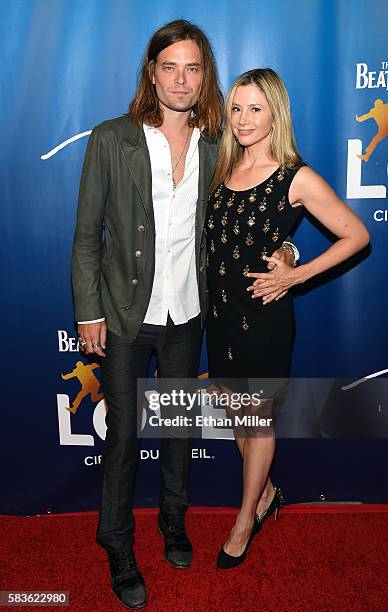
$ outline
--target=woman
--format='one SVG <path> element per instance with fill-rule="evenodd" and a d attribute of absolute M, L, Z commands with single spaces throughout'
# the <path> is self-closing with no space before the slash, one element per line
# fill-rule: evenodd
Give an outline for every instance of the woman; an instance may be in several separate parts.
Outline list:
<path fill-rule="evenodd" d="M 210 377 L 233 379 L 240 378 L 282 378 L 288 375 L 294 331 L 294 311 L 289 289 L 340 263 L 367 245 L 370 237 L 363 223 L 336 195 L 324 179 L 303 163 L 297 151 L 293 133 L 288 94 L 279 76 L 272 69 L 255 69 L 241 75 L 232 86 L 226 101 L 226 124 L 210 195 L 206 222 L 208 259 L 209 313 L 207 336 Z M 221 569 L 233 567 L 244 561 L 248 547 L 266 518 L 275 512 L 275 518 L 283 501 L 282 491 L 274 488 L 268 476 L 275 449 L 274 436 L 237 437 L 236 441 L 243 459 L 243 494 L 242 505 L 234 526 L 219 554 L 217 564 Z M 318 257 L 294 269 L 289 267 L 273 254 L 298 221 L 305 209 L 339 239 Z M 266 271 L 269 262 L 275 266 L 271 272 Z"/>

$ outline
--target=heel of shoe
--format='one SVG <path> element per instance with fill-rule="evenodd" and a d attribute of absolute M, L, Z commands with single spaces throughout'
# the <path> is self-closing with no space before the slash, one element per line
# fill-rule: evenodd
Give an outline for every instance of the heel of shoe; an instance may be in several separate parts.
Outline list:
<path fill-rule="evenodd" d="M 258 532 L 261 528 L 264 522 L 274 513 L 275 517 L 275 520 L 278 520 L 280 509 L 285 503 L 284 492 L 279 488 L 275 486 L 275 493 L 273 498 L 270 504 L 260 518 L 256 512 L 255 515 L 255 521 L 257 524 L 256 531 Z"/>
<path fill-rule="evenodd" d="M 281 507 L 285 505 L 285 500 L 283 491 L 279 488 L 276 488 L 277 504 L 275 508 L 275 520 L 278 520 L 278 518 L 280 511 Z"/>
<path fill-rule="evenodd" d="M 285 499 L 283 490 L 279 488 L 277 488 L 278 494 L 279 496 L 279 500 L 280 506 L 284 506 L 285 504 Z"/>

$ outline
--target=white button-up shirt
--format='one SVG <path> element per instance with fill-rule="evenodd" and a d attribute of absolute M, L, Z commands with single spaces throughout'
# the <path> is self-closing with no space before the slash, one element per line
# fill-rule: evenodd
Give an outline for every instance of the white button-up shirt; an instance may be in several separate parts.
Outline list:
<path fill-rule="evenodd" d="M 175 324 L 183 324 L 199 314 L 200 308 L 195 262 L 195 226 L 196 208 L 198 196 L 199 159 L 198 142 L 201 134 L 198 128 L 194 128 L 186 158 L 183 178 L 174 191 L 173 186 L 171 160 L 168 142 L 163 133 L 158 129 L 144 125 L 143 127 L 150 156 L 152 175 L 152 194 L 156 233 L 155 248 L 155 274 L 151 296 L 144 323 L 166 326 L 168 313 Z"/>

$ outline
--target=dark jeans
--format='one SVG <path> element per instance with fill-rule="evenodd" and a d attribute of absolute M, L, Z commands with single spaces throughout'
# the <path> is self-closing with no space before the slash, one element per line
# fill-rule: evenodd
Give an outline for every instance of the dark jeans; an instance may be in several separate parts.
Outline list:
<path fill-rule="evenodd" d="M 137 423 L 137 378 L 146 378 L 152 353 L 156 351 L 158 374 L 159 378 L 195 378 L 198 373 L 202 336 L 199 315 L 185 324 L 176 325 L 168 318 L 167 326 L 143 324 L 136 339 L 132 343 L 108 331 L 106 347 L 106 357 L 101 360 L 105 398 L 108 408 L 106 420 L 107 431 L 102 463 L 102 494 L 100 516 L 96 540 L 111 553 L 132 546 L 133 539 L 134 519 L 132 511 L 135 475 L 138 452 Z M 161 488 L 160 495 L 160 509 L 163 514 L 184 514 L 188 504 L 188 482 L 191 459 L 191 440 L 185 439 L 168 438 L 161 440 L 160 459 Z"/>

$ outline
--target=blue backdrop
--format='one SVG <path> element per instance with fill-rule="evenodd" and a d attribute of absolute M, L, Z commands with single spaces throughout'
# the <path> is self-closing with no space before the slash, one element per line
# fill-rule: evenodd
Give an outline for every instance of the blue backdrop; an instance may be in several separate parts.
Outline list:
<path fill-rule="evenodd" d="M 138 65 L 150 34 L 164 23 L 177 18 L 192 20 L 205 30 L 213 44 L 224 92 L 239 73 L 251 68 L 270 65 L 284 78 L 290 95 L 298 144 L 304 159 L 328 180 L 335 190 L 361 217 L 372 235 L 372 250 L 345 268 L 346 274 L 333 274 L 305 289 L 296 298 L 298 332 L 293 357 L 294 376 L 346 376 L 358 378 L 387 368 L 385 327 L 388 297 L 386 284 L 387 238 L 387 139 L 380 141 L 367 163 L 356 158 L 379 130 L 373 118 L 358 124 L 354 116 L 368 113 L 378 98 L 387 104 L 388 64 L 385 41 L 388 6 L 385 0 L 356 0 L 350 4 L 341 0 L 212 1 L 180 2 L 175 0 L 139 2 L 116 0 L 3 0 L 0 7 L 1 91 L 1 172 L 2 238 L 0 242 L 2 285 L 2 401 L 0 513 L 21 514 L 96 508 L 98 504 L 98 480 L 103 431 L 103 406 L 85 396 L 74 416 L 65 409 L 81 389 L 78 378 L 63 379 L 82 358 L 76 350 L 70 279 L 70 257 L 80 173 L 87 139 L 85 134 L 57 150 L 57 146 L 88 131 L 102 120 L 124 113 L 135 89 Z M 388 443 L 384 440 L 280 440 L 273 472 L 274 480 L 285 488 L 288 501 L 316 500 L 322 495 L 331 500 L 387 501 L 386 466 Z M 204 440 L 195 443 L 192 482 L 193 504 L 228 505 L 240 502 L 240 462 L 232 441 Z M 157 506 L 158 494 L 157 442 L 144 439 L 137 483 L 137 505 Z M 328 237 L 305 219 L 294 235 L 305 261 L 328 246 Z M 201 366 L 206 373 L 206 355 Z M 99 377 L 98 367 L 90 375 Z"/>

